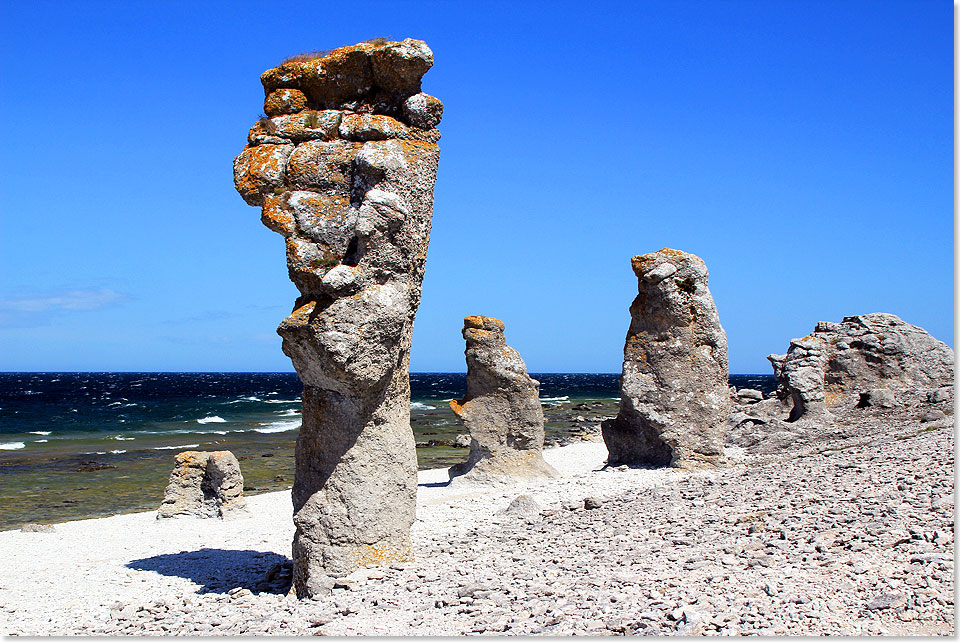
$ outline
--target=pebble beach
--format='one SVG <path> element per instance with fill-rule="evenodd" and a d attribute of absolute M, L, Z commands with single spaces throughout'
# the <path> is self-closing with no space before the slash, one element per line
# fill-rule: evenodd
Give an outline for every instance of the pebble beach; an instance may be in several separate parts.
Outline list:
<path fill-rule="evenodd" d="M 329 595 L 301 601 L 289 592 L 289 560 L 292 529 L 289 491 L 249 496 L 247 513 L 234 519 L 157 519 L 155 511 L 63 523 L 33 532 L 0 532 L 0 633 L 7 635 L 301 635 L 566 635 L 570 634 L 739 635 L 952 635 L 954 631 L 954 497 L 952 421 L 922 426 L 915 423 L 762 455 L 729 446 L 726 467 L 699 470 L 605 467 L 606 449 L 598 436 L 544 451 L 544 458 L 561 473 L 560 479 L 502 487 L 451 490 L 444 469 L 421 471 L 412 537 L 417 559 L 387 567 L 361 569 L 340 580 Z"/>

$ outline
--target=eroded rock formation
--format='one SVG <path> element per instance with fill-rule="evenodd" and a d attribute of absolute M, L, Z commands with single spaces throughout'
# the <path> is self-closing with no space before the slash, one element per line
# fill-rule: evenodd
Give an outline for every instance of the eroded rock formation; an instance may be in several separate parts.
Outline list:
<path fill-rule="evenodd" d="M 623 369 L 620 383 L 621 401 L 618 417 L 602 424 L 602 435 L 608 449 L 608 464 L 620 463 L 681 466 L 693 461 L 714 461 L 722 454 L 724 425 L 730 408 L 726 336 L 720 324 L 716 308 L 708 287 L 708 273 L 704 262 L 695 255 L 671 249 L 663 249 L 655 253 L 632 257 L 632 267 L 638 279 L 638 295 L 631 306 L 631 324 L 625 341 Z"/>
<path fill-rule="evenodd" d="M 522 478 L 555 477 L 557 472 L 543 460 L 541 452 L 544 440 L 544 419 L 539 397 L 539 383 L 528 375 L 525 364 L 518 352 L 505 344 L 503 321 L 491 317 L 469 316 L 464 319 L 463 337 L 466 341 L 467 391 L 464 399 L 450 402 L 450 407 L 470 432 L 471 442 L 468 460 L 449 469 L 453 484 L 494 484 Z"/>
<path fill-rule="evenodd" d="M 728 422 L 728 436 L 731 444 L 764 453 L 776 453 L 796 443 L 811 443 L 862 432 L 879 420 L 881 425 L 890 425 L 893 414 L 899 422 L 906 416 L 918 422 L 942 419 L 952 407 L 954 367 L 954 351 L 919 327 L 912 325 L 891 314 L 876 313 L 845 317 L 840 323 L 819 322 L 812 334 L 791 341 L 787 354 L 768 356 L 779 384 L 776 397 L 748 406 L 736 406 Z"/>
<path fill-rule="evenodd" d="M 410 39 L 399 42 L 372 41 L 335 50 L 323 56 L 289 61 L 262 74 L 266 116 L 250 130 L 247 148 L 234 160 L 235 186 L 248 204 L 262 206 L 263 224 L 285 237 L 289 276 L 301 293 L 291 314 L 277 330 L 303 384 L 303 422 L 297 442 L 294 502 L 294 588 L 301 597 L 328 591 L 331 577 L 345 575 L 358 566 L 410 558 L 409 529 L 414 519 L 417 462 L 409 418 L 408 362 L 413 320 L 418 306 L 431 225 L 433 192 L 439 154 L 437 126 L 443 111 L 439 100 L 420 92 L 421 77 L 433 64 L 433 54 L 424 42 Z"/>
<path fill-rule="evenodd" d="M 202 452 L 198 451 L 186 451 L 178 454 L 158 514 L 160 518 L 191 516 L 206 518 L 228 517 L 246 508 L 246 504 L 243 495 L 243 479 L 237 458 L 229 451 Z"/>
<path fill-rule="evenodd" d="M 806 416 L 822 414 L 833 406 L 853 404 L 895 406 L 896 393 L 924 392 L 953 384 L 954 351 L 922 329 L 905 322 L 894 314 L 875 313 L 846 317 L 839 323 L 819 322 L 813 333 L 800 339 L 793 339 L 786 355 L 768 355 L 779 383 L 778 395 L 791 403 L 788 421 L 794 421 Z"/>

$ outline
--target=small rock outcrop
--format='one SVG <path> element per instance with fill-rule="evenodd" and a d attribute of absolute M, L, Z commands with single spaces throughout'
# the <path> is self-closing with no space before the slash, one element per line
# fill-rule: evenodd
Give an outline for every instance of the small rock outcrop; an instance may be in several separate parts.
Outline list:
<path fill-rule="evenodd" d="M 409 354 L 414 317 L 419 304 L 432 216 L 433 191 L 439 155 L 441 101 L 420 91 L 421 77 L 433 65 L 433 54 L 424 42 L 409 39 L 397 43 L 378 39 L 319 55 L 298 57 L 262 74 L 266 115 L 249 132 L 247 146 L 234 162 L 235 187 L 248 204 L 262 207 L 262 223 L 285 238 L 288 273 L 300 293 L 291 315 L 278 326 L 285 354 L 290 357 L 304 385 L 302 423 L 297 443 L 294 503 L 293 587 L 301 598 L 328 591 L 331 577 L 343 577 L 359 566 L 409 559 L 411 552 L 409 533 L 415 514 L 417 459 L 409 417 Z"/>
<path fill-rule="evenodd" d="M 671 249 L 663 249 L 659 252 L 632 257 L 632 267 L 638 279 L 638 295 L 630 307 L 631 321 L 625 344 L 623 369 L 620 382 L 621 400 L 618 417 L 602 423 L 602 436 L 608 448 L 608 464 L 686 465 L 694 461 L 715 462 L 722 454 L 725 422 L 729 413 L 728 364 L 726 335 L 720 324 L 716 308 L 708 287 L 708 273 L 705 263 L 695 255 Z"/>
<path fill-rule="evenodd" d="M 202 452 L 198 451 L 186 451 L 178 454 L 158 514 L 158 518 L 189 516 L 204 518 L 222 518 L 231 516 L 246 508 L 243 492 L 243 479 L 237 458 L 229 451 Z"/>
<path fill-rule="evenodd" d="M 840 323 L 820 322 L 811 334 L 799 339 L 793 339 L 786 354 L 768 356 L 779 383 L 778 396 L 791 405 L 787 421 L 824 416 L 832 407 L 856 404 L 862 407 L 895 407 L 897 393 L 909 394 L 953 385 L 954 369 L 954 352 L 947 345 L 933 337 L 923 329 L 905 322 L 894 314 L 874 313 L 845 317 Z"/>
<path fill-rule="evenodd" d="M 503 322 L 492 317 L 469 316 L 464 319 L 463 337 L 466 341 L 467 391 L 464 399 L 450 402 L 450 407 L 470 432 L 470 453 L 467 461 L 452 467 L 449 472 L 453 484 L 495 484 L 523 478 L 546 478 L 558 476 L 556 471 L 544 461 L 541 453 L 544 440 L 544 419 L 539 397 L 539 382 L 529 376 L 524 362 L 516 350 L 506 345 Z"/>
<path fill-rule="evenodd" d="M 809 336 L 792 340 L 787 354 L 768 356 L 779 384 L 775 397 L 750 404 L 741 401 L 733 409 L 727 425 L 727 442 L 760 454 L 777 454 L 791 447 L 816 444 L 839 438 L 883 438 L 895 433 L 902 424 L 908 427 L 924 422 L 943 422 L 953 406 L 953 350 L 921 329 L 891 314 L 875 313 L 846 317 L 840 323 L 820 322 Z"/>

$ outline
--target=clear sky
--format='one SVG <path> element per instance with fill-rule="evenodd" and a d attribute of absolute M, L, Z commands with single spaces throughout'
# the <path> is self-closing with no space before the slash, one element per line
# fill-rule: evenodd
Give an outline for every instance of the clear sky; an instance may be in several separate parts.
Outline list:
<path fill-rule="evenodd" d="M 5 134 L 0 151 L 0 370 L 290 371 L 274 329 L 291 307 L 297 291 L 287 279 L 282 238 L 266 229 L 232 187 L 232 162 L 263 105 L 259 74 L 293 53 L 347 45 L 375 37 L 424 39 L 436 55 L 422 87 L 445 103 L 433 230 L 411 361 L 412 371 L 464 371 L 462 316 L 481 313 L 505 320 L 508 343 L 518 349 L 532 372 L 618 372 L 636 284 L 629 257 L 671 246 L 703 257 L 728 343 L 731 373 L 771 373 L 765 356 L 812 330 L 817 321 L 870 312 L 896 313 L 953 346 L 953 6 L 947 2 L 821 1 L 464 2 L 456 1 L 174 2 L 4 0 L 0 5 L 0 113 Z"/>

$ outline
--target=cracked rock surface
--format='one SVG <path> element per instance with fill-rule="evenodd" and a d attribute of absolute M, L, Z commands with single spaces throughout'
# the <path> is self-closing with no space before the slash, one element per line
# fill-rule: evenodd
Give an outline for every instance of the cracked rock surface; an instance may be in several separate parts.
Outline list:
<path fill-rule="evenodd" d="M 621 401 L 618 417 L 603 423 L 602 432 L 611 464 L 621 463 L 682 466 L 695 462 L 716 462 L 720 460 L 725 424 L 729 411 L 727 343 L 708 284 L 708 272 L 703 260 L 692 254 L 666 248 L 657 252 L 633 257 L 631 263 L 638 280 L 638 294 L 630 308 L 631 321 L 625 342 L 623 367 L 620 383 Z"/>
<path fill-rule="evenodd" d="M 420 92 L 421 77 L 433 65 L 433 54 L 423 41 L 408 39 L 401 42 L 369 41 L 313 57 L 299 57 L 263 73 L 266 115 L 249 132 L 247 145 L 234 162 L 235 187 L 248 204 L 262 207 L 262 223 L 285 238 L 288 273 L 300 292 L 292 313 L 279 325 L 283 351 L 290 357 L 304 385 L 302 423 L 297 443 L 294 506 L 293 583 L 301 598 L 329 591 L 333 577 L 343 576 L 359 566 L 407 559 L 411 554 L 409 530 L 414 518 L 417 468 L 414 439 L 409 422 L 409 353 L 414 317 L 418 306 L 431 227 L 433 192 L 439 154 L 440 101 Z"/>

